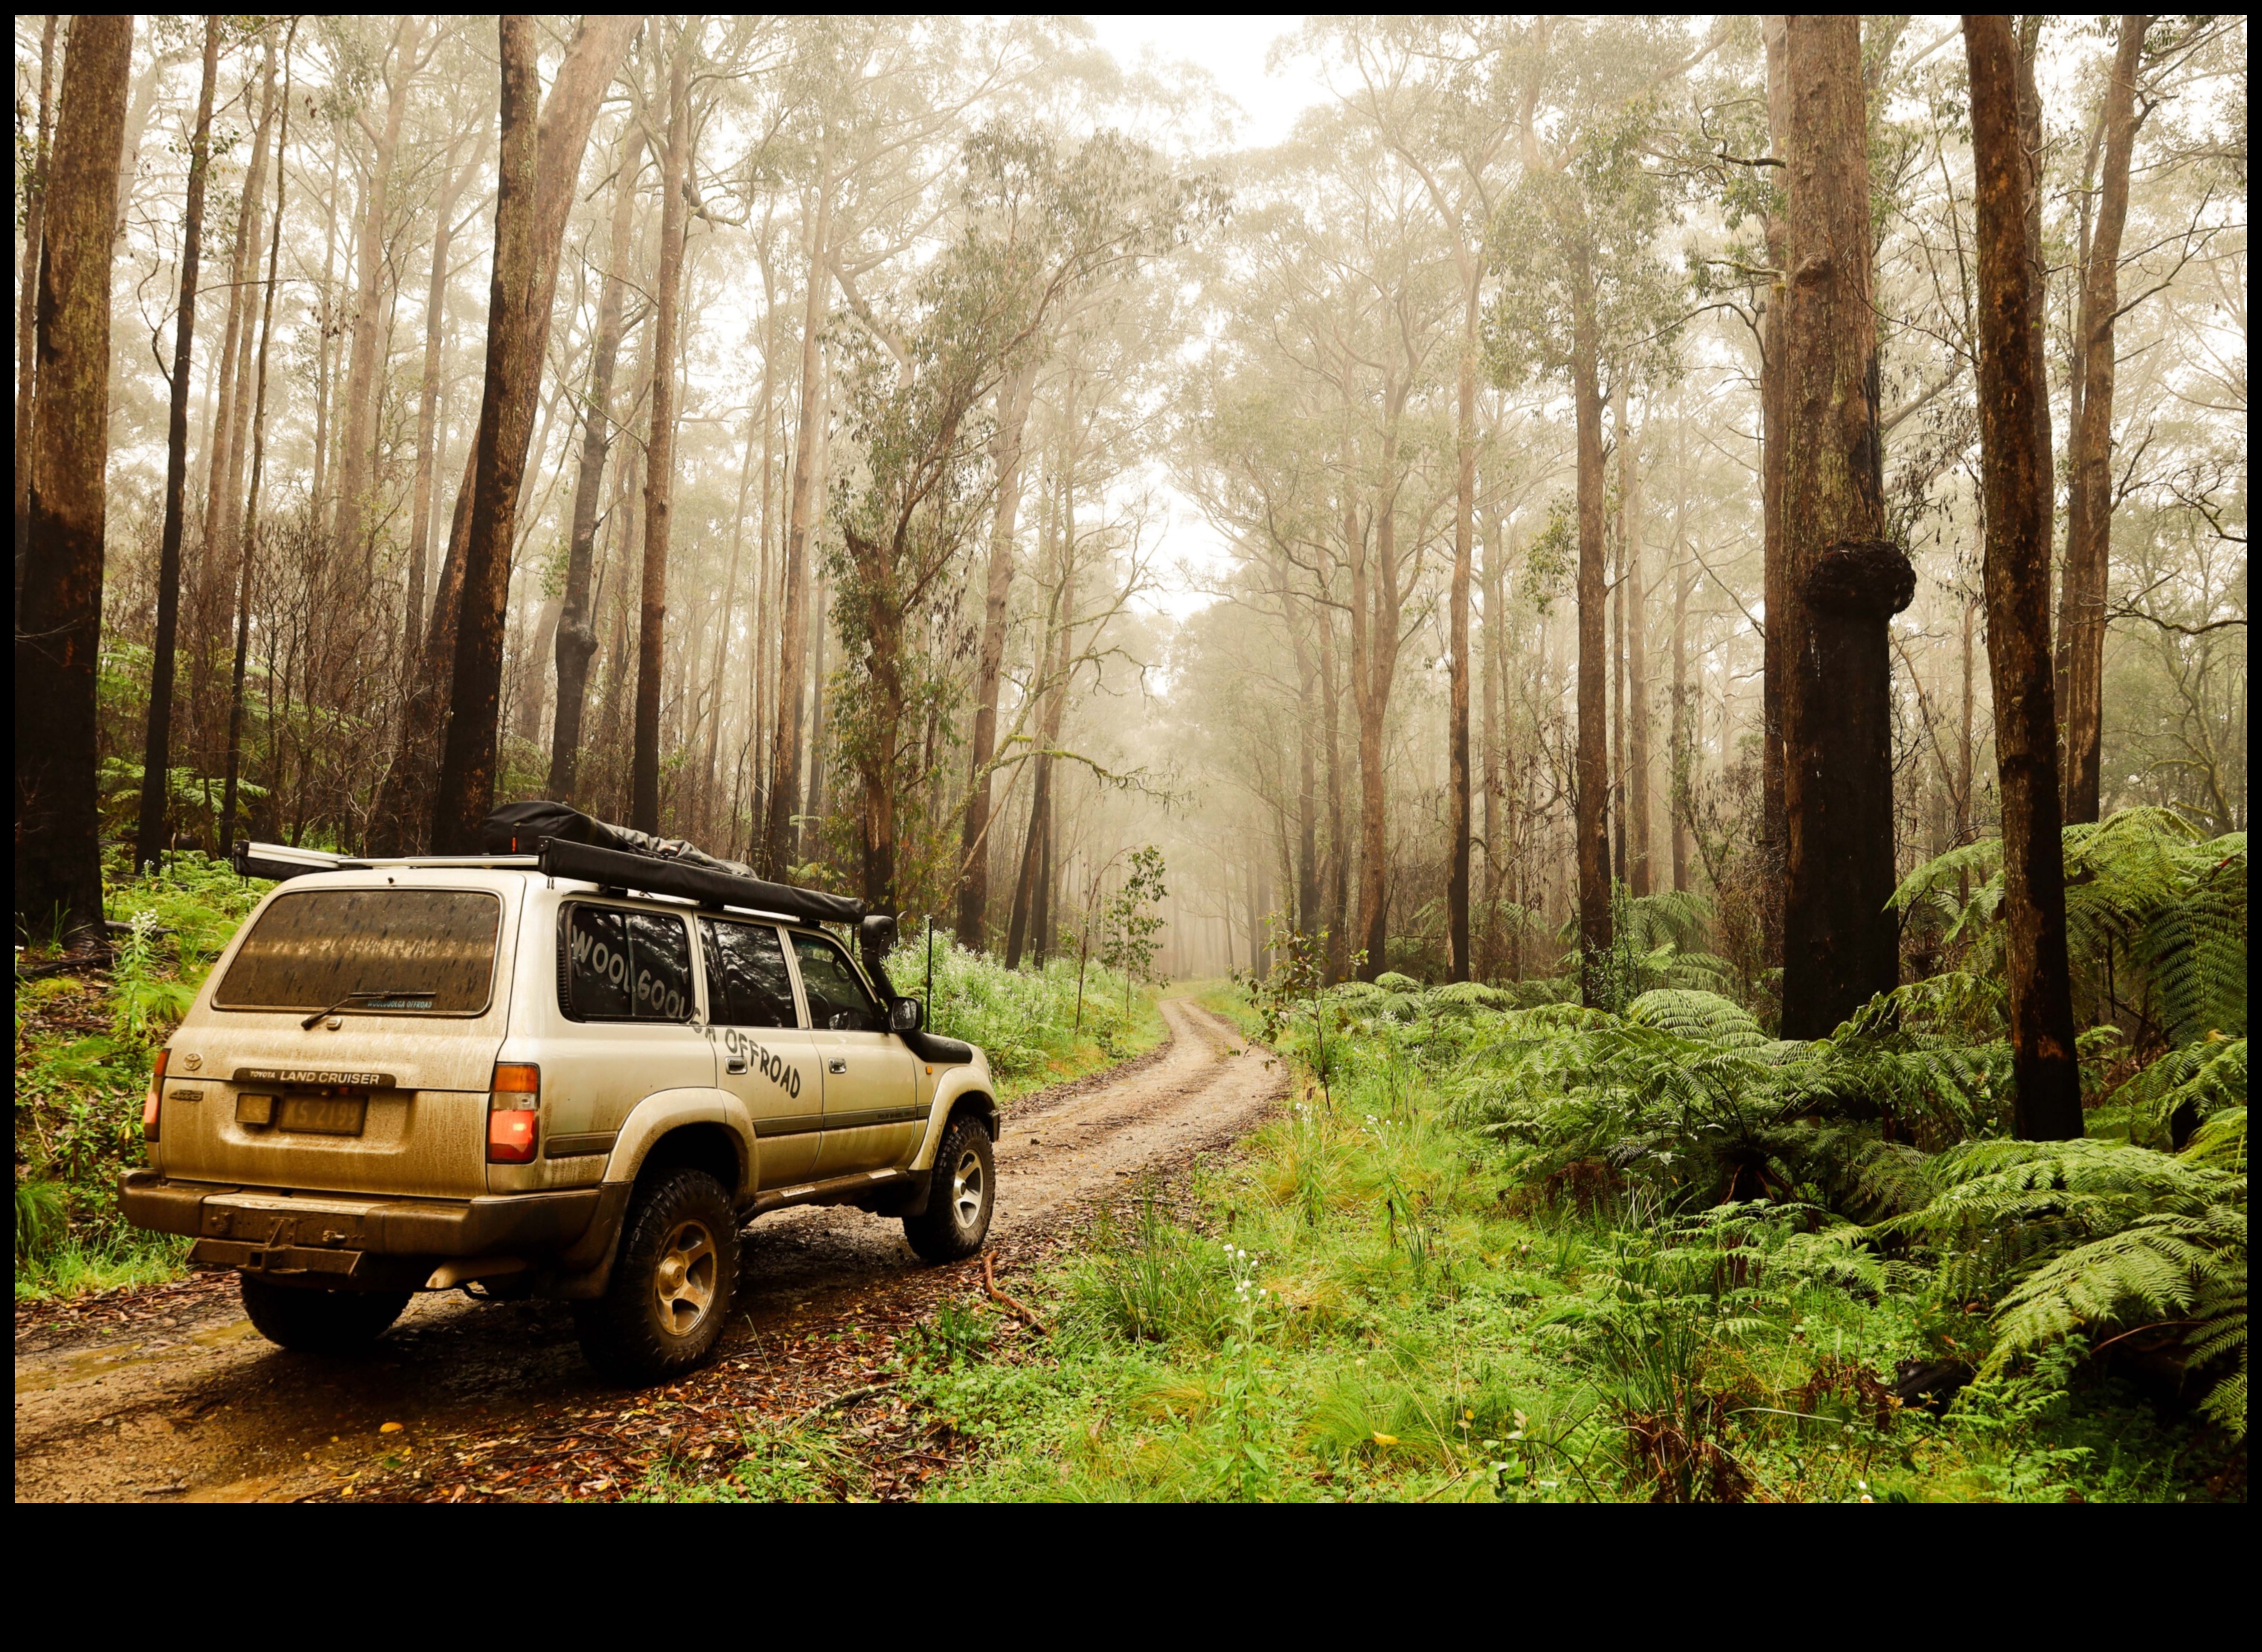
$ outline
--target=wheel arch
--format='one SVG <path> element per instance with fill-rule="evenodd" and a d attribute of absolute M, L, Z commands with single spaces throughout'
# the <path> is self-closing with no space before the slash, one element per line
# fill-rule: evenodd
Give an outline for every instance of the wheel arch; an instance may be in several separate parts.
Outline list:
<path fill-rule="evenodd" d="M 690 1166 L 713 1174 L 736 1201 L 750 1197 L 758 1184 L 759 1150 L 753 1129 L 742 1104 L 726 1093 L 700 1089 L 657 1093 L 638 1104 L 624 1122 L 605 1169 L 604 1182 L 633 1182 L 651 1169 Z"/>

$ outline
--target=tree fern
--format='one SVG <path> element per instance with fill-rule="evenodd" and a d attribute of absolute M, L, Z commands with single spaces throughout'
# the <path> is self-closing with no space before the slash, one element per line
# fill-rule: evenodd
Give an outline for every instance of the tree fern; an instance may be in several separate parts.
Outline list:
<path fill-rule="evenodd" d="M 2246 1223 L 2242 1112 L 2238 1169 L 2210 1162 L 2208 1153 L 2173 1156 L 2138 1146 L 2093 1141 L 1977 1143 L 1941 1156 L 1929 1169 L 1939 1194 L 1925 1208 L 1880 1225 L 1884 1234 L 1922 1235 L 1940 1252 L 1940 1290 L 1951 1299 L 2000 1291 L 1991 1368 L 2075 1331 L 2158 1323 L 2186 1330 L 2185 1357 L 2194 1367 L 2235 1359 L 2236 1371 L 2218 1381 L 2206 1402 L 2208 1413 L 2243 1435 L 2244 1424 Z"/>

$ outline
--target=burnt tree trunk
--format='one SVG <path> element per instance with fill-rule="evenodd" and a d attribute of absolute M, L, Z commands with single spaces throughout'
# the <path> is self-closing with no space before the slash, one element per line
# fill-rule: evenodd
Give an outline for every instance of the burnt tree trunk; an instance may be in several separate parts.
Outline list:
<path fill-rule="evenodd" d="M 70 948 L 99 949 L 104 920 L 96 783 L 98 650 L 103 595 L 113 227 L 132 54 L 131 15 L 78 14 L 68 44 L 47 190 L 34 332 L 36 391 L 24 574 L 16 618 L 16 837 L 14 900 L 22 940 L 59 935 Z"/>
<path fill-rule="evenodd" d="M 2111 426 L 2115 384 L 2115 326 L 2120 308 L 2117 271 L 2128 210 L 2132 146 L 2141 118 L 2136 105 L 2136 83 L 2150 18 L 2124 15 L 2105 103 L 2103 167 L 2096 220 L 2087 247 L 2078 310 L 2077 360 L 2083 382 L 2071 441 L 2067 544 L 2058 624 L 2057 689 L 2064 729 L 2064 817 L 2068 823 L 2094 822 L 2100 816 L 2102 684 L 2113 504 Z"/>
<path fill-rule="evenodd" d="M 169 414 L 166 481 L 158 573 L 156 620 L 133 862 L 136 871 L 159 862 L 169 845 L 170 739 L 177 635 L 193 335 L 200 261 L 203 212 L 209 167 L 211 117 L 218 66 L 220 18 L 213 13 L 206 20 L 198 115 L 191 146 Z"/>
<path fill-rule="evenodd" d="M 2019 132 L 2014 47 L 2006 17 L 1975 14 L 1963 19 L 1970 80 L 1980 304 L 1979 404 L 1985 530 L 1985 565 L 1989 668 L 1993 696 L 2001 807 L 2014 1084 L 2013 1127 L 2021 1139 L 2072 1139 L 2084 1133 L 2071 995 L 2049 620 L 2050 496 L 2045 489 L 2033 404 L 2042 386 L 2027 310 L 2032 270 L 2022 232 L 2027 200 L 2036 184 Z"/>
<path fill-rule="evenodd" d="M 690 135 L 688 61 L 693 37 L 688 25 L 671 56 L 668 76 L 668 126 L 663 170 L 660 243 L 651 393 L 651 428 L 646 478 L 646 530 L 641 578 L 630 821 L 633 828 L 657 834 L 659 829 L 659 721 L 674 479 L 676 343 L 685 239 L 685 191 Z"/>
<path fill-rule="evenodd" d="M 536 40 L 531 19 L 515 14 L 501 22 L 502 94 L 495 256 L 489 307 L 486 372 L 473 458 L 476 470 L 465 552 L 448 724 L 432 815 L 432 843 L 439 852 L 476 852 L 493 800 L 504 624 L 515 516 L 538 394 L 563 233 L 585 148 L 602 97 L 641 22 L 634 17 L 593 16 L 584 21 L 558 69 L 537 126 Z"/>
<path fill-rule="evenodd" d="M 1788 436 L 1783 507 L 1790 635 L 1785 640 L 1787 876 L 1782 1035 L 1791 1039 L 1824 1037 L 1872 997 L 1898 985 L 1898 929 L 1888 905 L 1894 888 L 1889 620 L 1913 597 L 1914 571 L 1898 548 L 1884 538 L 1877 345 L 1872 307 L 1869 174 L 1858 17 L 1799 15 L 1786 23 L 1786 58 L 1791 110 L 1787 173 L 1790 195 L 1783 338 Z"/>

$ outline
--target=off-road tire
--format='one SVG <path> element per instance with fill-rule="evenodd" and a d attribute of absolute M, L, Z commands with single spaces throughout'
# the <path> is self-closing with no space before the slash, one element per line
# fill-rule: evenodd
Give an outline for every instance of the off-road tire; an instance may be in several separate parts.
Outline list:
<path fill-rule="evenodd" d="M 994 1209 L 996 1181 L 993 1145 L 989 1132 L 977 1119 L 962 1115 L 948 1126 L 935 1157 L 926 1205 L 921 1214 L 903 1218 L 906 1239 L 918 1255 L 933 1264 L 954 1261 L 976 1254 L 981 1250 Z"/>
<path fill-rule="evenodd" d="M 282 1285 L 249 1274 L 241 1275 L 241 1301 L 250 1322 L 266 1339 L 284 1348 L 307 1353 L 334 1353 L 348 1351 L 377 1339 L 393 1324 L 410 1301 L 410 1293 L 337 1290 Z"/>
<path fill-rule="evenodd" d="M 585 1355 L 600 1375 L 624 1386 L 645 1386 L 680 1377 L 704 1363 L 716 1349 L 730 1309 L 740 1259 L 737 1220 L 725 1188 L 706 1172 L 681 1167 L 659 1174 L 638 1190 L 626 1214 L 613 1269 L 603 1296 L 573 1304 L 576 1326 Z"/>

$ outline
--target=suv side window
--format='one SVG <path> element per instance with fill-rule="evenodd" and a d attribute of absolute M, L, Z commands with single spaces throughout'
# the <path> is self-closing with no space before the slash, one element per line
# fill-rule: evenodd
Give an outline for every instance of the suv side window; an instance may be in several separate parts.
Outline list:
<path fill-rule="evenodd" d="M 845 1031 L 886 1031 L 889 1023 L 843 951 L 824 937 L 795 934 L 793 942 L 812 1023 L 816 1028 Z"/>
<path fill-rule="evenodd" d="M 573 1021 L 688 1021 L 694 1005 L 689 936 L 682 920 L 669 915 L 574 903 L 566 907 L 560 937 L 560 997 L 562 1011 Z"/>
<path fill-rule="evenodd" d="M 795 1028 L 799 1023 L 782 949 L 774 927 L 701 917 L 699 920 L 709 989 L 710 1020 L 718 1025 L 758 1028 Z"/>

